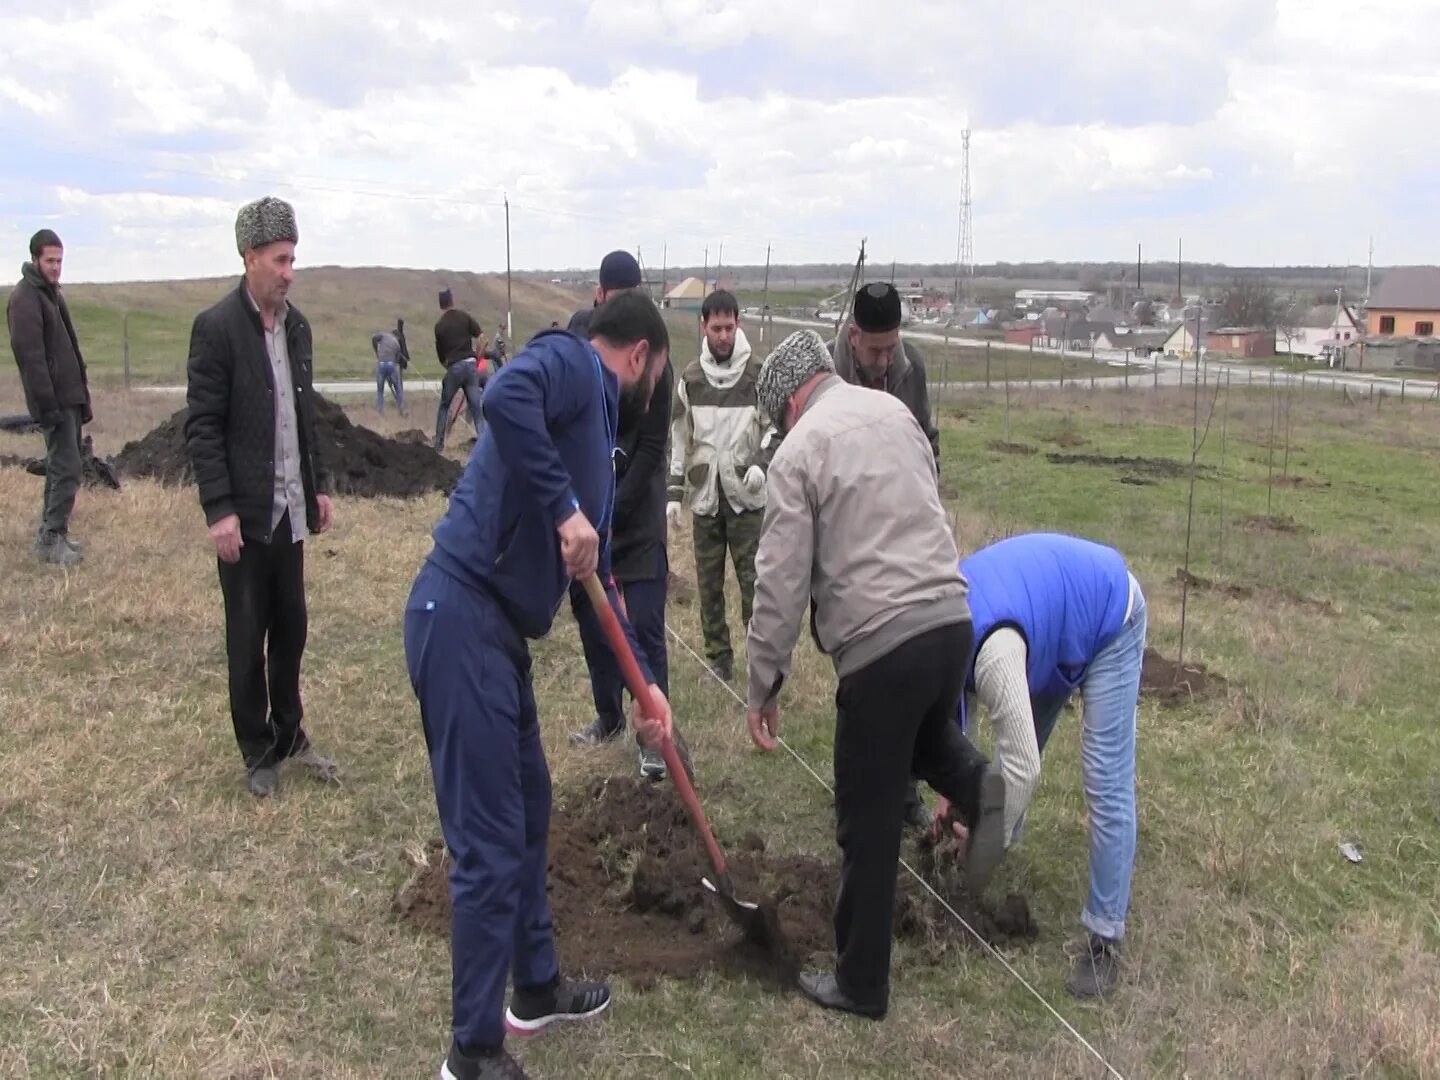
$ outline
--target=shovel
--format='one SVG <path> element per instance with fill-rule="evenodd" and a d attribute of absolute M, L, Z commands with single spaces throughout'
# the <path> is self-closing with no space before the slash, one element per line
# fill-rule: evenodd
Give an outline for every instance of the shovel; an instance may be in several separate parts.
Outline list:
<path fill-rule="evenodd" d="M 759 905 L 738 899 L 735 895 L 724 855 L 715 838 L 691 782 L 690 775 L 671 737 L 667 735 L 658 746 L 670 777 L 706 848 L 714 873 L 714 881 L 704 877 L 701 884 L 719 898 L 730 917 L 752 941 L 766 945 L 775 933 Z M 621 669 L 627 688 L 648 716 L 656 713 L 649 688 L 597 574 L 584 580 L 583 585 Z"/>

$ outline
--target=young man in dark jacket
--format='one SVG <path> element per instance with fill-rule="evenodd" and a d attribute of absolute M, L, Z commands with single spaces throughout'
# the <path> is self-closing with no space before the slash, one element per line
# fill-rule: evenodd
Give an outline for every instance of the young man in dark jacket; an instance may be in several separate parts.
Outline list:
<path fill-rule="evenodd" d="M 437 356 L 446 373 L 442 382 L 441 398 L 437 414 L 434 448 L 438 451 L 444 448 L 449 410 L 456 394 L 464 392 L 478 438 L 483 426 L 482 409 L 482 384 L 476 358 L 476 340 L 482 335 L 482 328 L 468 312 L 455 307 L 452 290 L 447 287 L 437 295 L 442 314 L 435 324 L 435 337 Z"/>
<path fill-rule="evenodd" d="M 194 320 L 188 364 L 186 441 L 209 531 L 217 551 L 225 615 L 231 715 L 253 795 L 265 798 L 278 790 L 280 762 L 290 758 L 324 781 L 338 778 L 336 763 L 313 748 L 303 728 L 299 678 L 307 631 L 303 552 L 305 532 L 325 532 L 333 520 L 328 474 L 318 453 L 312 378 L 313 349 L 310 324 L 288 301 L 298 232 L 290 205 L 268 196 L 241 208 L 236 223 L 237 245 L 246 265 L 240 286 Z"/>
<path fill-rule="evenodd" d="M 547 843 L 551 795 L 526 642 L 546 636 L 570 583 L 597 574 L 608 585 L 611 571 L 610 528 L 616 497 L 612 458 L 619 412 L 642 412 L 668 359 L 668 333 L 658 311 L 647 297 L 626 293 L 597 311 L 588 341 L 558 330 L 539 334 L 496 376 L 488 391 L 487 424 L 434 535 L 434 547 L 413 586 L 403 620 L 409 677 L 420 704 L 442 829 L 451 856 L 453 1044 L 439 1075 L 452 1080 L 524 1076 L 503 1048 L 504 1033 L 533 1034 L 555 1021 L 594 1017 L 609 1007 L 610 991 L 605 983 L 561 980 L 547 898 Z M 635 719 L 647 743 L 670 732 L 669 707 L 646 671 L 662 715 Z M 617 593 L 606 589 L 631 643 L 639 651 Z M 513 977 L 514 993 L 505 1008 L 506 983 Z"/>
<path fill-rule="evenodd" d="M 668 579 L 664 508 L 664 463 L 674 378 L 672 366 L 667 361 L 645 413 L 629 408 L 621 411 L 614 462 L 618 487 L 613 519 L 613 576 L 640 645 L 662 691 L 668 694 L 668 651 L 664 634 Z M 582 588 L 577 585 L 571 588 L 571 600 L 589 670 L 597 718 L 587 727 L 571 736 L 576 745 L 599 745 L 615 739 L 625 731 L 622 676 Z M 601 261 L 593 307 L 575 311 L 566 329 L 585 341 L 593 316 L 602 304 L 621 294 L 637 289 L 643 281 L 638 261 L 626 250 L 609 252 Z M 665 777 L 665 765 L 659 753 L 640 747 L 640 775 L 657 780 Z"/>
<path fill-rule="evenodd" d="M 82 477 L 82 427 L 93 419 L 87 373 L 67 304 L 59 288 L 64 250 L 59 237 L 50 229 L 42 229 L 30 239 L 31 262 L 23 264 L 21 280 L 12 292 L 7 305 L 7 320 L 12 348 L 21 378 L 30 415 L 43 428 L 47 447 L 46 474 L 41 521 L 35 544 L 36 556 L 43 562 L 65 566 L 77 565 L 82 559 L 80 546 L 69 539 L 68 525 Z"/>

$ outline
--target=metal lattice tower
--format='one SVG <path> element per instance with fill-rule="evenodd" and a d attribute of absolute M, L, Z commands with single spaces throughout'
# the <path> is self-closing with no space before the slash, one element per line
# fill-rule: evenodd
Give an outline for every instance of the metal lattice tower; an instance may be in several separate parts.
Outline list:
<path fill-rule="evenodd" d="M 971 132 L 968 127 L 962 131 L 962 172 L 954 295 L 953 306 L 958 311 L 962 290 L 961 279 L 974 277 L 974 267 L 971 178 L 970 173 L 970 144 Z"/>

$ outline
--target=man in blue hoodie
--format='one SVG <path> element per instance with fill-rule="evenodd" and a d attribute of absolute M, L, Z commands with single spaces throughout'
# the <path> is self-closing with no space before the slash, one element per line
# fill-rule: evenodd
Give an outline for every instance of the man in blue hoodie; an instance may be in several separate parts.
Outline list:
<path fill-rule="evenodd" d="M 1026 534 L 981 549 L 960 564 L 970 587 L 969 600 L 976 632 L 959 719 L 965 729 L 979 700 L 995 729 L 996 761 L 1006 782 L 1005 833 L 1007 846 L 1021 838 L 1025 810 L 1040 778 L 1040 758 L 1064 705 L 1078 689 L 1085 704 L 1080 754 L 1090 830 L 1090 891 L 1080 919 L 1088 933 L 1086 947 L 1075 963 L 1067 988 L 1079 997 L 1102 997 L 1115 987 L 1121 976 L 1120 944 L 1124 934 L 1136 851 L 1137 819 L 1135 777 L 1137 704 L 1147 629 L 1147 607 L 1143 592 L 1119 551 L 1080 538 L 1056 534 Z"/>
<path fill-rule="evenodd" d="M 643 409 L 668 360 L 668 331 L 652 300 L 626 293 L 597 309 L 585 340 L 563 331 L 542 332 L 494 378 L 484 400 L 487 424 L 434 536 L 434 548 L 413 586 L 406 608 L 404 631 L 408 671 L 421 708 L 442 828 L 451 857 L 453 1042 L 440 1076 L 453 1080 L 523 1075 L 503 1047 L 504 1033 L 535 1034 L 554 1021 L 594 1017 L 610 1005 L 608 985 L 560 979 L 546 890 L 551 785 L 539 732 L 527 641 L 545 636 L 571 582 L 599 573 L 642 665 L 646 664 L 610 581 L 609 532 L 616 491 L 612 460 L 620 407 Z M 637 730 L 651 743 L 670 731 L 669 709 L 648 668 L 644 672 L 664 716 L 635 718 Z M 507 975 L 513 975 L 514 991 L 508 1011 L 504 1006 Z"/>

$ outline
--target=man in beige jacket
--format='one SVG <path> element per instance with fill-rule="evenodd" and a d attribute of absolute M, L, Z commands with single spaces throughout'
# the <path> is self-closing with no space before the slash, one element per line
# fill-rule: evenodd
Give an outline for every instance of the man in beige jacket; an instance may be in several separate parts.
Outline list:
<path fill-rule="evenodd" d="M 836 375 L 824 343 L 813 331 L 800 331 L 781 342 L 764 364 L 757 380 L 758 404 L 785 437 L 771 464 L 749 635 L 749 728 L 756 744 L 768 751 L 778 746 L 779 696 L 808 605 L 813 605 L 812 632 L 839 675 L 834 756 L 837 838 L 842 854 L 840 890 L 835 912 L 837 968 L 834 974 L 804 973 L 800 989 L 820 1005 L 878 1019 L 887 1011 L 893 910 L 905 794 L 912 772 L 953 802 L 971 837 L 966 866 L 971 892 L 980 892 L 1004 851 L 1004 780 L 952 723 L 966 677 L 956 657 L 969 655 L 973 636 L 966 584 L 937 489 L 934 457 L 923 431 L 901 401 L 847 384 Z"/>

